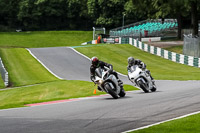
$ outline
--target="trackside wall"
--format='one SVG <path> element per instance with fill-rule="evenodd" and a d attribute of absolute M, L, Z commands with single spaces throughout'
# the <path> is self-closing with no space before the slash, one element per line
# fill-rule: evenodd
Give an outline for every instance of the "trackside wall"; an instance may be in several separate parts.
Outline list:
<path fill-rule="evenodd" d="M 192 56 L 185 55 L 176 53 L 174 52 L 168 51 L 164 49 L 158 47 L 152 46 L 149 45 L 135 39 L 128 37 L 119 37 L 119 39 L 118 43 L 114 43 L 117 44 L 130 44 L 142 50 L 150 53 L 164 58 L 175 62 L 187 65 L 196 67 L 200 68 L 200 58 Z M 81 45 L 92 44 L 96 44 L 91 41 L 89 42 L 87 42 Z"/>
<path fill-rule="evenodd" d="M 181 54 L 176 53 L 169 51 L 163 49 L 158 47 L 152 46 L 149 45 L 132 38 L 129 38 L 129 39 L 128 43 L 142 50 L 158 56 L 160 56 L 166 59 L 179 63 L 187 65 L 196 67 L 200 68 L 200 58 L 195 57 Z"/>

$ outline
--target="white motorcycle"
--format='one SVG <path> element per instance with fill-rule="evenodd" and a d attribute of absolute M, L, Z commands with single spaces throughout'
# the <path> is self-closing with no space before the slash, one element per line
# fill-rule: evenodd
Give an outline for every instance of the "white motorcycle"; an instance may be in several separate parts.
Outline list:
<path fill-rule="evenodd" d="M 130 72 L 128 72 L 128 77 L 130 81 L 134 84 L 134 86 L 141 88 L 145 93 L 148 93 L 150 89 L 153 92 L 155 92 L 157 88 L 155 84 L 154 85 L 150 76 L 150 74 L 149 74 L 144 70 L 141 69 L 141 67 L 140 69 L 138 65 L 134 65 L 133 67 L 132 65 Z"/>
<path fill-rule="evenodd" d="M 95 79 L 95 83 L 99 85 L 98 86 L 102 89 L 101 90 L 109 94 L 115 99 L 119 98 L 118 97 L 118 96 L 122 97 L 126 96 L 124 95 L 126 94 L 124 89 L 122 85 L 121 88 L 118 84 L 118 81 L 116 77 L 115 76 L 115 75 L 109 73 L 109 69 L 107 69 L 97 68 L 95 71 L 96 74 Z"/>

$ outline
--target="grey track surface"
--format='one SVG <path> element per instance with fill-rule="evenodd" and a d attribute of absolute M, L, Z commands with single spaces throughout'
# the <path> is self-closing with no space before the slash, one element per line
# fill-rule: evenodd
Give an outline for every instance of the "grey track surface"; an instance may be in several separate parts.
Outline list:
<path fill-rule="evenodd" d="M 76 101 L 62 103 L 31 107 L 12 109 L 4 110 L 0 110 L 0 133 L 95 133 L 117 133 L 151 124 L 176 117 L 198 111 L 200 107 L 200 81 L 156 81 L 158 91 L 154 93 L 144 93 L 140 91 L 127 92 L 126 97 L 117 99 L 118 100 L 112 99 L 109 95 Z M 71 80 L 75 78 L 81 80 L 89 81 L 89 60 L 76 53 L 71 49 L 67 48 L 39 48 L 37 49 L 30 49 L 34 55 L 38 58 L 55 73 L 62 78 L 71 79 Z M 128 82 L 125 77 L 123 82 Z M 76 77 L 76 74 L 81 74 L 79 77 Z M 79 69 L 85 71 L 80 73 Z"/>
<path fill-rule="evenodd" d="M 64 47 L 59 47 L 55 48 L 43 48 L 29 49 L 41 62 L 55 74 L 60 77 L 64 79 L 71 80 L 75 80 L 73 79 L 80 80 L 89 81 L 89 73 L 90 61 L 84 57 L 79 55 L 70 48 Z"/>

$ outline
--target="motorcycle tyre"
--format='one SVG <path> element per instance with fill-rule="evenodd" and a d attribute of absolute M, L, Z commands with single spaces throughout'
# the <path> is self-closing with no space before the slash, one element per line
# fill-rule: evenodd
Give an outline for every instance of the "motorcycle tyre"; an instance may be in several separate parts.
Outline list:
<path fill-rule="evenodd" d="M 122 85 L 119 95 L 120 97 L 124 97 L 126 94 L 124 89 Z"/>
<path fill-rule="evenodd" d="M 114 99 L 118 99 L 118 97 L 114 90 L 113 91 L 109 84 L 105 84 L 105 86 L 104 86 L 107 90 L 108 92 Z"/>
<path fill-rule="evenodd" d="M 149 91 L 149 89 L 148 91 L 142 81 L 139 81 L 140 88 L 146 93 L 150 92 Z"/>
<path fill-rule="evenodd" d="M 158 88 L 154 87 L 150 90 L 153 92 L 155 92 L 157 89 Z"/>

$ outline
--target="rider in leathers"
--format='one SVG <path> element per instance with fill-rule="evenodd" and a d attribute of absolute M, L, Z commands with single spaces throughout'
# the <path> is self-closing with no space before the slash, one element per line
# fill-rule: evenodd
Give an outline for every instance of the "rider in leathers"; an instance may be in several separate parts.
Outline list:
<path fill-rule="evenodd" d="M 104 67 L 108 67 L 109 69 L 109 73 L 115 75 L 115 76 L 118 80 L 118 83 L 121 87 L 123 83 L 119 78 L 118 75 L 114 70 L 113 72 L 113 66 L 112 65 L 99 60 L 97 57 L 93 57 L 91 58 L 91 62 L 90 71 L 91 77 L 90 77 L 93 82 L 95 82 L 95 72 L 96 68 L 102 67 L 100 68 L 105 69 Z M 102 90 L 100 89 L 102 88 L 98 87 L 99 90 Z"/>
<path fill-rule="evenodd" d="M 140 69 L 141 68 L 143 70 L 145 70 L 147 74 L 149 74 L 152 80 L 153 84 L 155 83 L 155 82 L 152 76 L 151 75 L 150 71 L 146 69 L 146 64 L 140 60 L 138 59 L 134 59 L 133 57 L 129 57 L 128 59 L 128 63 L 127 70 L 129 72 L 131 72 L 131 66 L 136 65 L 138 65 Z M 129 76 L 128 77 L 129 79 Z"/>

